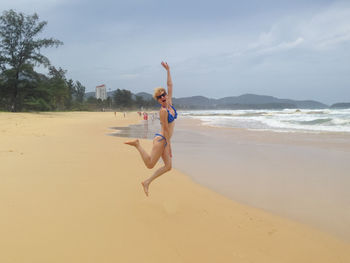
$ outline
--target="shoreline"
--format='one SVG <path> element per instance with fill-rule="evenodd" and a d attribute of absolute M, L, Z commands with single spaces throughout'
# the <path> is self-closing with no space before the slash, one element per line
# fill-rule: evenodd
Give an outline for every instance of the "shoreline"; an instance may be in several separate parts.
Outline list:
<path fill-rule="evenodd" d="M 251 206 L 318 228 L 346 241 L 350 242 L 350 232 L 346 225 L 350 220 L 349 208 L 350 196 L 347 192 L 350 182 L 346 175 L 346 171 L 350 168 L 350 135 L 341 133 L 324 133 L 320 134 L 308 133 L 275 133 L 271 131 L 254 131 L 241 128 L 215 127 L 205 125 L 200 120 L 191 118 L 182 118 L 176 127 L 177 131 L 173 139 L 174 167 L 189 176 L 194 182 L 202 185 L 235 201 Z M 117 136 L 133 137 L 153 139 L 153 134 L 159 129 L 157 121 L 155 125 L 145 123 L 137 124 L 122 130 Z M 218 140 L 215 135 L 226 140 Z M 207 153 L 209 148 L 211 153 Z"/>
<path fill-rule="evenodd" d="M 348 227 L 350 220 L 349 206 L 350 202 L 350 195 L 347 189 L 350 185 L 350 179 L 346 173 L 350 168 L 350 134 L 342 134 L 276 133 L 269 131 L 254 131 L 238 128 L 212 127 L 203 125 L 201 121 L 188 119 L 178 126 L 182 134 L 174 140 L 174 152 L 178 160 L 177 167 L 188 175 L 195 181 L 233 200 L 262 209 L 266 211 L 304 223 L 337 236 L 348 242 L 350 241 L 350 231 Z"/>
<path fill-rule="evenodd" d="M 4 215 L 0 219 L 1 243 L 3 250 L 0 256 L 1 262 L 97 262 L 102 260 L 106 262 L 267 262 L 337 262 L 344 263 L 350 261 L 350 244 L 305 225 L 238 203 L 193 182 L 191 178 L 175 169 L 155 181 L 150 187 L 150 197 L 145 197 L 140 182 L 153 172 L 144 167 L 139 155 L 135 150 L 123 144 L 124 138 L 104 135 L 114 126 L 127 126 L 139 122 L 137 115 L 131 112 L 124 120 L 121 116 L 114 117 L 112 113 L 83 113 L 51 113 L 45 116 L 38 114 L 0 114 L 0 155 L 1 161 L 0 206 Z M 151 150 L 152 141 L 140 140 L 147 151 Z"/>

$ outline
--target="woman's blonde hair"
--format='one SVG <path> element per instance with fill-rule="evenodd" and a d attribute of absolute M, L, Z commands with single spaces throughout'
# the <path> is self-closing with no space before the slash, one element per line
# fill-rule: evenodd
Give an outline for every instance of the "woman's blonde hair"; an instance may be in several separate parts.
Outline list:
<path fill-rule="evenodd" d="M 157 96 L 161 95 L 164 91 L 165 92 L 167 91 L 162 87 L 158 87 L 154 89 L 154 92 L 153 97 L 156 101 L 157 100 Z"/>

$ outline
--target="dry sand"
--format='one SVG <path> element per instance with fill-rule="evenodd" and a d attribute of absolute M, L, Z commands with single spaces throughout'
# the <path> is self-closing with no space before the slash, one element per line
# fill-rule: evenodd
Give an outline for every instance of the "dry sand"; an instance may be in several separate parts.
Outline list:
<path fill-rule="evenodd" d="M 128 125 L 140 121 L 135 113 L 128 114 L 125 120 L 119 112 L 116 118 L 112 112 L 100 113 L 62 113 L 24 114 L 0 113 L 0 249 L 0 262 L 31 262 L 35 263 L 60 262 L 257 262 L 333 262 L 350 262 L 350 244 L 306 226 L 232 201 L 191 181 L 188 177 L 174 170 L 156 180 L 150 188 L 150 198 L 144 195 L 140 182 L 150 175 L 152 171 L 146 170 L 136 150 L 123 144 L 124 139 L 105 135 L 109 132 L 108 127 Z M 151 141 L 141 140 L 147 149 L 151 149 Z"/>

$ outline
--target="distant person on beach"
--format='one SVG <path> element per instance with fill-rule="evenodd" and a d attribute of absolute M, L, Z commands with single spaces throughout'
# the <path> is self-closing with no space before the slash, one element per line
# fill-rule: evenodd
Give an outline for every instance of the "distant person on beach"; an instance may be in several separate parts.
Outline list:
<path fill-rule="evenodd" d="M 170 67 L 165 61 L 160 64 L 166 69 L 167 73 L 167 93 L 164 88 L 160 87 L 156 88 L 153 96 L 158 102 L 161 106 L 159 113 L 161 128 L 161 132 L 155 134 L 153 141 L 153 147 L 151 152 L 149 155 L 142 147 L 138 139 L 130 141 L 124 143 L 135 147 L 139 152 L 147 168 L 152 169 L 156 164 L 161 156 L 165 165 L 158 169 L 157 169 L 151 177 L 142 182 L 143 189 L 147 197 L 148 196 L 149 190 L 149 186 L 152 181 L 161 175 L 171 170 L 172 164 L 171 139 L 174 129 L 175 124 L 174 121 L 177 117 L 176 109 L 172 105 L 173 85 L 170 72 Z"/>

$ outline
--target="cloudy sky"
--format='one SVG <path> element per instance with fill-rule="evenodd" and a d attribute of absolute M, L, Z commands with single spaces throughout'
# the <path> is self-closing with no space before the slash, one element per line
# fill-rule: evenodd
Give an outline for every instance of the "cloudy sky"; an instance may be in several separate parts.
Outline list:
<path fill-rule="evenodd" d="M 168 61 L 172 70 L 175 97 L 202 95 L 215 98 L 252 93 L 294 99 L 313 99 L 329 104 L 344 101 L 350 101 L 350 1 L 314 0 L 249 0 L 243 1 L 229 0 L 203 1 L 195 0 L 101 0 L 97 1 L 85 0 L 0 0 L 0 11 L 11 9 L 28 14 L 36 12 L 41 19 L 49 22 L 42 36 L 55 38 L 63 41 L 64 45 L 57 48 L 46 49 L 43 53 L 49 57 L 53 65 L 67 70 L 67 76 L 82 83 L 86 86 L 87 91 L 93 91 L 96 85 L 106 84 L 108 89 L 128 89 L 134 92 L 153 92 L 154 87 L 166 84 L 166 75 L 160 64 L 162 60 Z"/>

